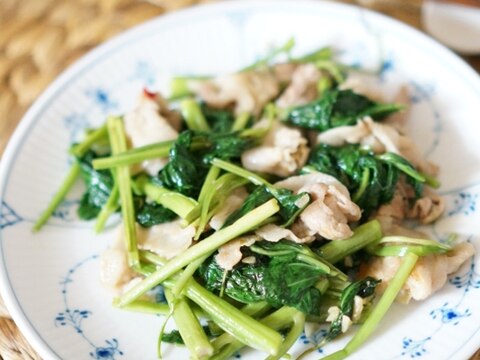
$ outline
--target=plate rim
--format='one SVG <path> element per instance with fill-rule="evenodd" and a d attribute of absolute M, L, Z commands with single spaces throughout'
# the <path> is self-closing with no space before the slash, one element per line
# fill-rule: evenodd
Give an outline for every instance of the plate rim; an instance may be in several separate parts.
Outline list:
<path fill-rule="evenodd" d="M 18 150 L 20 150 L 26 137 L 31 130 L 32 126 L 40 120 L 42 112 L 48 108 L 50 102 L 55 99 L 61 89 L 66 86 L 90 67 L 99 61 L 107 54 L 113 52 L 155 26 L 168 27 L 170 22 L 178 22 L 184 17 L 198 17 L 204 12 L 219 11 L 217 12 L 234 11 L 241 9 L 253 11 L 262 7 L 279 5 L 286 6 L 310 7 L 316 11 L 326 8 L 332 8 L 342 12 L 349 13 L 357 12 L 363 16 L 368 16 L 368 20 L 378 22 L 392 28 L 397 28 L 399 33 L 411 36 L 425 42 L 436 50 L 444 54 L 444 58 L 455 65 L 455 70 L 463 72 L 462 81 L 468 82 L 480 91 L 480 77 L 470 65 L 458 55 L 435 39 L 427 35 L 407 24 L 383 14 L 354 5 L 336 2 L 313 0 L 232 0 L 214 3 L 197 5 L 174 12 L 160 15 L 119 33 L 112 38 L 90 50 L 56 77 L 35 101 L 23 116 L 8 142 L 0 162 L 0 209 L 3 203 L 9 178 L 8 168 L 10 169 Z M 27 340 L 43 359 L 61 359 L 43 338 L 28 318 L 16 296 L 15 291 L 8 274 L 3 247 L 3 231 L 0 230 L 0 292 L 7 308 L 16 324 Z M 463 359 L 472 355 L 480 346 L 480 326 L 454 355 L 454 359 Z"/>

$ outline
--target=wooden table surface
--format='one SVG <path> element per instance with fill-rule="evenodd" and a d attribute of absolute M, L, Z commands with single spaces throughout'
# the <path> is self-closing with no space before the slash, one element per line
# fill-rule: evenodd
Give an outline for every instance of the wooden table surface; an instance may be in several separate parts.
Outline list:
<path fill-rule="evenodd" d="M 148 2 L 129 0 L 0 0 L 0 157 L 14 129 L 20 120 L 23 113 L 43 89 L 70 63 L 94 46 L 122 30 L 128 28 L 160 14 L 196 3 L 212 0 L 152 0 Z M 35 353 L 20 333 L 11 319 L 0 298 L 0 359 L 40 359 Z M 422 0 L 356 0 L 342 1 L 372 8 L 421 29 L 420 12 Z M 464 57 L 480 74 L 480 56 Z M 87 18 L 89 22 L 89 27 L 79 26 Z M 480 354 L 471 358 L 480 359 Z"/>

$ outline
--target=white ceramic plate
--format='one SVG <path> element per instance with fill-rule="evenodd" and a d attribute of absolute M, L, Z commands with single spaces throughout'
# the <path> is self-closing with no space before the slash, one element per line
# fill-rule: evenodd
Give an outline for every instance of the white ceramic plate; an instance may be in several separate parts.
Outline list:
<path fill-rule="evenodd" d="M 0 278 L 2 294 L 18 326 L 45 359 L 155 359 L 156 338 L 162 318 L 123 312 L 112 308 L 110 295 L 101 288 L 98 279 L 98 255 L 106 246 L 111 233 L 95 237 L 90 224 L 79 222 L 74 213 L 80 193 L 71 194 L 40 234 L 31 234 L 32 224 L 56 190 L 68 166 L 67 149 L 85 127 L 99 125 L 109 113 L 121 113 L 132 106 L 141 88 L 163 89 L 169 76 L 176 74 L 205 74 L 238 69 L 266 52 L 270 45 L 282 43 L 294 35 L 298 44 L 295 51 L 298 55 L 327 44 L 342 50 L 344 62 L 365 67 L 383 66 L 378 86 L 391 95 L 402 85 L 408 86 L 411 94 L 411 132 L 429 158 L 442 165 L 441 190 L 447 201 L 445 216 L 432 229 L 435 236 L 441 237 L 450 232 L 457 232 L 463 240 L 471 241 L 480 251 L 478 232 L 480 212 L 477 206 L 480 189 L 480 121 L 480 82 L 478 75 L 448 50 L 415 30 L 383 16 L 351 7 L 327 2 L 254 0 L 242 2 L 228 2 L 190 9 L 149 22 L 120 36 L 92 52 L 67 71 L 44 93 L 27 114 L 13 137 L 1 162 Z M 480 345 L 480 281 L 478 256 L 452 277 L 443 290 L 427 301 L 407 306 L 395 305 L 373 336 L 352 358 L 357 359 L 467 359 Z M 303 337 L 296 343 L 295 354 L 321 337 L 320 333 L 315 336 Z M 166 347 L 163 354 L 170 359 L 188 358 L 183 350 Z M 347 338 L 333 342 L 323 350 L 324 355 L 343 346 Z M 237 358 L 263 358 L 258 352 L 240 353 Z"/>

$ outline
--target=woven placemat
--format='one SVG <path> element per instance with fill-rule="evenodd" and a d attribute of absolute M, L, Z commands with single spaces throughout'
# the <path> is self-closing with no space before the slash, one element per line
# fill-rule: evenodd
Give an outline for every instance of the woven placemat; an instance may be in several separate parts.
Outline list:
<path fill-rule="evenodd" d="M 209 2 L 215 0 L 153 0 L 149 1 L 131 0 L 0 0 L 0 157 L 10 136 L 26 109 L 40 93 L 61 71 L 91 48 L 124 30 L 161 14 L 198 3 Z M 16 327 L 0 297 L 0 359 L 10 360 L 23 359 L 40 359 Z M 348 3 L 357 3 L 363 6 L 370 7 L 399 19 L 416 27 L 420 26 L 419 15 L 421 0 L 342 0 Z M 466 59 L 480 72 L 480 57 Z M 471 360 L 480 360 L 479 352 Z"/>

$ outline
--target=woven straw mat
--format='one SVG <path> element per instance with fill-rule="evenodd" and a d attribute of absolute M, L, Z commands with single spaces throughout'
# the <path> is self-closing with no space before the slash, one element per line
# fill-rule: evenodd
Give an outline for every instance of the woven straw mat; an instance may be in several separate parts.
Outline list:
<path fill-rule="evenodd" d="M 7 141 L 25 110 L 48 84 L 63 70 L 87 51 L 121 31 L 161 14 L 198 3 L 209 2 L 214 0 L 154 0 L 148 1 L 120 0 L 0 0 L 0 157 L 5 147 Z M 0 359 L 10 360 L 19 359 L 40 359 L 16 327 L 0 297 Z M 419 10 L 422 0 L 358 0 L 358 4 L 375 9 L 397 18 L 419 28 Z M 468 59 L 480 72 L 480 58 Z M 480 353 L 471 359 L 480 360 Z M 345 0 L 342 2 L 355 2 L 352 0 Z"/>

